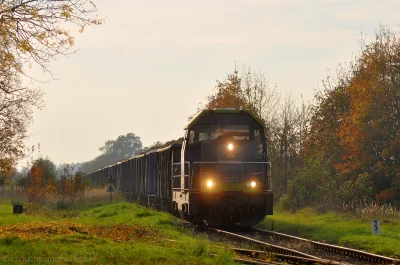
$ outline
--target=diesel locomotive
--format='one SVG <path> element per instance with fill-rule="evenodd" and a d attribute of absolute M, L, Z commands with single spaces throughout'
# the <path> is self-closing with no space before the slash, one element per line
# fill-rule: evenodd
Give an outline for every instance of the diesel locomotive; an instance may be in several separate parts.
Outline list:
<path fill-rule="evenodd" d="M 273 215 L 273 197 L 271 179 L 271 167 L 269 162 L 264 130 L 264 125 L 250 110 L 224 109 L 202 110 L 186 125 L 184 137 L 179 140 L 167 143 L 164 147 L 152 150 L 90 173 L 85 176 L 94 184 L 103 185 L 112 180 L 113 185 L 131 201 L 135 201 L 148 206 L 168 211 L 186 218 L 192 221 L 215 226 L 232 223 L 248 226 L 258 223 L 267 215 Z"/>

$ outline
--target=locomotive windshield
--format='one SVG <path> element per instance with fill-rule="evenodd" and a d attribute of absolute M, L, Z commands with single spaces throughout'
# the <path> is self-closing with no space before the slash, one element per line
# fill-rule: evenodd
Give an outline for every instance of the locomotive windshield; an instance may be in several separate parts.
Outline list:
<path fill-rule="evenodd" d="M 204 125 L 202 126 L 198 126 L 195 131 L 193 130 L 190 131 L 189 140 L 189 144 L 207 140 L 213 140 L 224 137 L 230 137 L 234 140 L 250 140 L 250 130 L 248 125 Z"/>
<path fill-rule="evenodd" d="M 261 136 L 261 131 L 258 129 L 254 129 L 247 125 L 201 125 L 196 127 L 194 130 L 190 130 L 189 133 L 188 144 L 191 145 L 197 144 L 201 142 L 206 142 L 216 140 L 216 141 L 220 140 L 229 139 L 234 141 L 243 142 L 251 142 L 254 144 L 257 157 L 263 157 L 263 146 Z"/>

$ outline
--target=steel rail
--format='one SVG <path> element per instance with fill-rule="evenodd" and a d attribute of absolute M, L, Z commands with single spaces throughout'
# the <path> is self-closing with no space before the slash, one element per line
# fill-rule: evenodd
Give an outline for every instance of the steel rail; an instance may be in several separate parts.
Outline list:
<path fill-rule="evenodd" d="M 207 227 L 205 231 L 211 232 L 224 237 L 230 240 L 238 242 L 243 242 L 262 250 L 272 253 L 276 254 L 285 255 L 287 259 L 292 258 L 305 258 L 316 261 L 316 262 L 328 264 L 329 260 L 324 259 L 311 255 L 295 250 L 271 244 L 247 237 L 233 233 L 211 227 Z"/>
<path fill-rule="evenodd" d="M 349 263 L 339 262 L 327 260 L 321 260 L 320 258 L 316 259 L 307 258 L 303 257 L 280 254 L 275 254 L 277 253 L 273 254 L 275 258 L 277 258 L 281 260 L 289 260 L 298 263 L 312 264 L 313 263 L 317 264 L 334 265 L 349 265 Z M 267 253 L 265 251 L 237 248 L 232 248 L 232 250 L 238 253 L 241 253 L 250 256 L 254 256 L 254 254 L 258 255 L 262 255 Z"/>
<path fill-rule="evenodd" d="M 337 254 L 346 256 L 365 261 L 374 262 L 374 264 L 400 264 L 400 260 L 363 251 L 344 247 L 329 244 L 302 238 L 277 232 L 255 228 L 250 228 L 254 231 L 263 234 L 269 235 L 278 239 L 290 241 L 294 241 L 301 242 L 309 244 L 316 249 Z"/>
<path fill-rule="evenodd" d="M 245 264 L 249 264 L 262 265 L 284 265 L 286 264 L 273 262 L 262 261 L 255 259 L 248 259 L 234 258 L 234 261 L 237 262 Z"/>

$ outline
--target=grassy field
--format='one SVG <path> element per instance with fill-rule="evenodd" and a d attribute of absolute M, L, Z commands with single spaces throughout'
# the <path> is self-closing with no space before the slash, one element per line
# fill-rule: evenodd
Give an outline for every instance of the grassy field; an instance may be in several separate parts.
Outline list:
<path fill-rule="evenodd" d="M 369 252 L 396 257 L 400 257 L 400 220 L 394 218 L 355 216 L 344 214 L 332 213 L 320 214 L 311 209 L 307 208 L 293 213 L 282 211 L 276 211 L 273 216 L 268 216 L 258 227 L 270 230 L 272 227 L 276 231 L 313 239 L 314 240 L 331 243 L 353 248 L 362 249 Z M 381 235 L 372 235 L 371 228 L 371 221 L 374 219 L 381 219 Z"/>
<path fill-rule="evenodd" d="M 54 210 L 43 208 L 34 208 L 30 214 L 12 215 L 12 205 L 4 200 L 0 205 L 0 264 L 14 264 L 18 263 L 27 264 L 231 264 L 233 260 L 233 253 L 225 246 L 212 243 L 203 236 L 199 236 L 183 225 L 180 220 L 166 213 L 154 211 L 132 203 L 120 202 L 112 204 L 106 203 L 94 203 L 82 205 L 72 210 Z"/>
<path fill-rule="evenodd" d="M 85 203 L 68 210 L 56 210 L 45 207 L 28 207 L 28 212 L 18 216 L 12 214 L 12 206 L 9 200 L 0 200 L 0 264 L 175 264 L 232 264 L 234 255 L 227 246 L 211 242 L 204 236 L 196 234 L 185 226 L 184 222 L 166 213 L 154 211 L 136 204 L 121 201 L 111 204 L 104 202 Z M 293 213 L 277 210 L 273 216 L 268 216 L 259 226 L 263 228 L 288 233 L 321 241 L 357 248 L 376 253 L 396 257 L 400 257 L 400 220 L 392 218 L 380 218 L 382 236 L 371 235 L 371 220 L 375 218 L 353 216 L 335 213 L 320 214 L 311 209 L 304 209 Z"/>

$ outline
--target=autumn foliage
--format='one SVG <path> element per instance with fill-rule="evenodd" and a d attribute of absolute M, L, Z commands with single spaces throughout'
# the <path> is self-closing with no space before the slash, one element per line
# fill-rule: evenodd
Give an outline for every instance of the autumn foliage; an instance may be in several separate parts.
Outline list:
<path fill-rule="evenodd" d="M 28 193 L 29 200 L 35 202 L 44 202 L 46 198 L 47 197 L 55 192 L 55 187 L 53 183 L 44 183 L 43 178 L 43 170 L 35 163 L 32 167 L 30 171 L 29 178 L 29 185 L 27 189 Z"/>
<path fill-rule="evenodd" d="M 58 181 L 56 178 L 56 169 L 54 164 L 50 160 L 41 158 L 36 161 L 31 168 L 28 175 L 27 191 L 29 200 L 36 203 L 46 203 L 57 204 L 57 206 L 66 207 L 67 204 L 75 202 L 79 198 L 81 197 L 88 186 L 88 182 L 84 178 L 82 173 L 78 172 L 74 175 L 72 173 L 72 169 L 69 165 L 64 169 L 64 173 Z"/>
<path fill-rule="evenodd" d="M 296 209 L 307 206 L 314 206 L 321 209 L 336 209 L 348 204 L 373 203 L 400 205 L 400 36 L 386 28 L 382 28 L 369 44 L 363 46 L 359 56 L 354 57 L 350 63 L 339 66 L 335 74 L 330 74 L 322 83 L 322 89 L 317 90 L 313 102 L 309 105 L 297 103 L 290 95 L 281 100 L 272 87 L 264 86 L 265 80 L 246 70 L 240 73 L 236 69 L 222 81 L 217 81 L 216 91 L 209 96 L 205 108 L 227 107 L 252 109 L 266 124 L 266 136 L 269 147 L 269 159 L 272 163 L 272 175 L 274 186 L 274 196 L 284 208 Z"/>
<path fill-rule="evenodd" d="M 335 183 L 331 196 L 336 202 L 363 201 L 377 201 L 383 203 L 400 203 L 400 66 L 400 38 L 388 29 L 382 28 L 371 43 L 364 46 L 359 57 L 355 58 L 347 67 L 342 66 L 338 68 L 337 75 L 328 77 L 323 83 L 323 90 L 316 94 L 316 103 L 313 108 L 308 139 L 305 146 L 306 152 L 305 159 L 324 161 L 325 167 L 331 178 Z"/>

